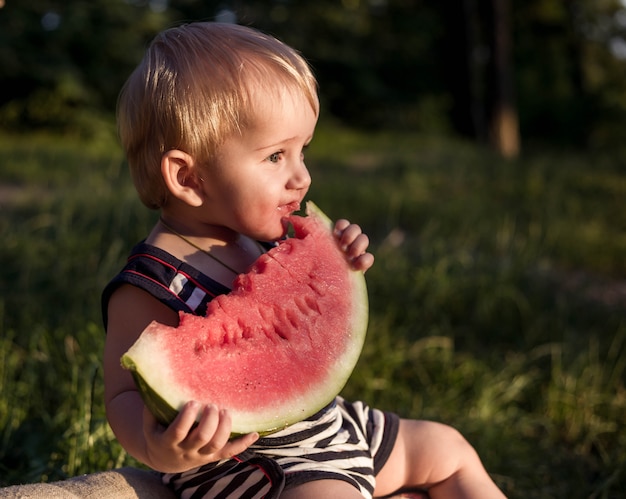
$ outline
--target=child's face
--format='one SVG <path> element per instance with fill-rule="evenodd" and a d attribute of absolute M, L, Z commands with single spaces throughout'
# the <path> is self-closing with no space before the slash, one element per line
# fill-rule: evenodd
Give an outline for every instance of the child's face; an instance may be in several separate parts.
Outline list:
<path fill-rule="evenodd" d="M 281 100 L 262 94 L 257 97 L 258 117 L 254 126 L 227 139 L 218 152 L 217 159 L 211 167 L 204 182 L 208 215 L 214 223 L 259 240 L 275 240 L 283 236 L 285 231 L 282 219 L 300 208 L 300 204 L 307 192 L 312 180 L 304 162 L 304 150 L 312 139 L 317 118 L 306 98 L 285 92 Z"/>

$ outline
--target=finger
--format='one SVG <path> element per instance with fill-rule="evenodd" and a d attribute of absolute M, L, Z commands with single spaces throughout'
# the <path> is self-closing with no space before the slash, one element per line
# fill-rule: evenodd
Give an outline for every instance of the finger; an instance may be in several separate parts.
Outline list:
<path fill-rule="evenodd" d="M 365 253 L 369 245 L 369 239 L 367 235 L 360 233 L 353 241 L 349 246 L 347 251 L 349 258 L 355 258 Z"/>
<path fill-rule="evenodd" d="M 187 442 L 195 447 L 203 447 L 213 439 L 219 423 L 219 410 L 215 405 L 209 404 L 202 409 L 202 413 L 199 421 L 197 425 L 190 434 Z"/>
<path fill-rule="evenodd" d="M 375 260 L 374 256 L 370 253 L 364 253 L 352 261 L 352 266 L 355 270 L 359 270 L 365 272 L 370 268 L 371 268 Z"/>
<path fill-rule="evenodd" d="M 185 440 L 196 421 L 200 408 L 200 404 L 194 401 L 192 401 L 185 404 L 182 409 L 173 421 L 168 427 L 166 431 L 167 436 L 175 443 L 180 443 Z"/>
<path fill-rule="evenodd" d="M 213 454 L 223 449 L 228 443 L 231 434 L 232 424 L 229 412 L 223 409 L 219 411 L 216 419 L 217 423 L 211 437 L 207 442 L 199 451 L 200 453 L 207 454 Z"/>
<path fill-rule="evenodd" d="M 361 228 L 357 225 L 351 224 L 344 229 L 339 238 L 339 243 L 344 251 L 348 249 L 362 233 Z"/>
<path fill-rule="evenodd" d="M 334 230 L 335 236 L 336 234 L 339 238 L 340 237 L 342 232 L 350 225 L 349 221 L 344 219 L 340 219 L 335 222 Z"/>
<path fill-rule="evenodd" d="M 225 446 L 223 450 L 225 454 L 224 458 L 234 456 L 243 452 L 255 442 L 259 439 L 259 433 L 253 432 L 232 440 Z"/>

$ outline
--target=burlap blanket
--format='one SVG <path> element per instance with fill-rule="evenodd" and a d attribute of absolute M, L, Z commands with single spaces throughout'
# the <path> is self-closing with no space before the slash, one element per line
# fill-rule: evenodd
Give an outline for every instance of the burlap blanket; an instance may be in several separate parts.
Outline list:
<path fill-rule="evenodd" d="M 80 476 L 57 482 L 12 486 L 0 489 L 0 498 L 39 499 L 75 499 L 79 498 L 100 499 L 176 499 L 174 494 L 162 484 L 159 476 L 155 473 L 128 467 L 119 469 Z"/>
<path fill-rule="evenodd" d="M 57 482 L 11 486 L 4 488 L 0 488 L 0 498 L 23 499 L 176 499 L 175 495 L 161 483 L 159 476 L 155 473 L 129 467 L 119 469 L 80 476 Z M 428 499 L 428 495 L 411 493 L 391 496 L 387 499 L 409 498 L 414 499 Z"/>

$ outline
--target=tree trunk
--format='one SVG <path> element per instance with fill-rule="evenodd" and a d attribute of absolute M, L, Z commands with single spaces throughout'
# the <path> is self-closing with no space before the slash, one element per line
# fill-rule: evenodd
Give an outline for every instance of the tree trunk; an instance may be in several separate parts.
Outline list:
<path fill-rule="evenodd" d="M 506 158 L 513 158 L 519 156 L 520 148 L 519 123 L 514 94 L 514 85 L 512 55 L 512 38 L 511 33 L 512 29 L 510 17 L 510 0 L 492 0 L 493 18 L 493 42 L 492 46 L 493 54 L 492 58 L 493 68 L 493 102 L 490 129 L 490 140 L 493 148 Z"/>

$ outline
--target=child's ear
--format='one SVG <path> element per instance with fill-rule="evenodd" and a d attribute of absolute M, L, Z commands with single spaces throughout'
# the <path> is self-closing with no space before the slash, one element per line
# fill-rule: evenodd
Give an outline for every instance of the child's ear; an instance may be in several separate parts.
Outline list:
<path fill-rule="evenodd" d="M 180 150 L 169 150 L 162 155 L 161 162 L 161 170 L 164 181 L 168 189 L 172 195 L 191 206 L 198 207 L 203 203 L 204 197 L 202 186 L 202 181 L 197 170 L 197 167 L 192 156 Z"/>

